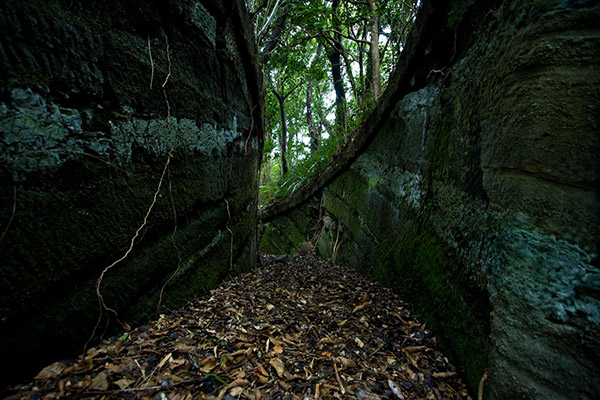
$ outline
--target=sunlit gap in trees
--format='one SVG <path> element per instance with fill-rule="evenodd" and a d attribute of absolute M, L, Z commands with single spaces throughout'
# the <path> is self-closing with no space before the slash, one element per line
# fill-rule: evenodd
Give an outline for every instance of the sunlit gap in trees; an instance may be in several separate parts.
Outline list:
<path fill-rule="evenodd" d="M 245 0 L 253 23 L 264 71 L 266 140 L 261 170 L 261 201 L 292 192 L 319 170 L 357 128 L 376 103 L 392 74 L 414 20 L 420 0 Z"/>

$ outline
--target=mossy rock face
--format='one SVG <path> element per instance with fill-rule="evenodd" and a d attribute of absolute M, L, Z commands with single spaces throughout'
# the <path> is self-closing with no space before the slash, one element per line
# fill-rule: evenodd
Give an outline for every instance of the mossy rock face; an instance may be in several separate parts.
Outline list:
<path fill-rule="evenodd" d="M 143 323 L 160 311 L 181 306 L 193 297 L 206 293 L 228 275 L 247 270 L 255 264 L 257 177 L 262 143 L 261 120 L 263 111 L 257 53 L 241 0 L 206 1 L 135 2 L 99 1 L 58 1 L 4 1 L 0 7 L 1 22 L 0 83 L 0 221 L 3 228 L 11 221 L 0 243 L 2 262 L 0 266 L 0 356 L 6 362 L 16 366 L 29 359 L 27 368 L 13 368 L 13 375 L 2 375 L 2 381 L 24 378 L 49 361 L 78 354 L 91 334 L 100 313 L 95 291 L 96 282 L 104 268 L 123 256 L 161 186 L 152 209 L 128 256 L 105 273 L 100 289 L 107 306 L 118 311 L 120 319 L 132 325 Z M 161 309 L 156 310 L 163 285 Z M 112 334 L 118 325 L 111 321 Z M 101 332 L 107 319 L 101 318 Z"/>
<path fill-rule="evenodd" d="M 598 134 L 600 98 L 598 2 L 516 1 L 496 2 L 453 1 L 444 6 L 431 6 L 443 14 L 423 25 L 426 37 L 431 69 L 416 65 L 408 76 L 395 77 L 414 86 L 411 92 L 383 97 L 399 99 L 387 119 L 371 121 L 371 125 L 380 127 L 374 139 L 346 171 L 340 174 L 322 190 L 323 232 L 317 244 L 320 254 L 380 280 L 399 291 L 434 332 L 441 347 L 460 368 L 474 396 L 486 367 L 489 375 L 483 397 L 493 399 L 522 398 L 541 399 L 596 398 L 600 374 L 597 357 L 600 347 L 600 272 L 598 265 L 600 214 L 598 186 L 600 143 Z M 284 213 L 270 222 L 279 235 L 285 234 L 290 216 Z M 411 58 L 401 60 L 399 65 L 411 65 Z"/>

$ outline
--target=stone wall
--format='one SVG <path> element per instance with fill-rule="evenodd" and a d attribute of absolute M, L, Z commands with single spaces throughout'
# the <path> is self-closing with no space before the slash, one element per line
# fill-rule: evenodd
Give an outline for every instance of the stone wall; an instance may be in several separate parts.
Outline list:
<path fill-rule="evenodd" d="M 193 297 L 207 292 L 227 275 L 248 269 L 255 263 L 256 245 L 257 172 L 262 149 L 262 89 L 252 32 L 242 0 L 168 1 L 52 1 L 2 1 L 0 12 L 0 223 L 3 233 L 0 242 L 0 357 L 11 374 L 3 374 L 2 381 L 20 378 L 48 362 L 80 352 L 91 334 L 100 313 L 95 287 L 102 270 L 124 255 L 150 206 L 163 174 L 162 184 L 154 206 L 127 259 L 106 272 L 100 289 L 107 306 L 119 312 L 119 319 L 132 325 L 142 323 L 155 313 L 163 284 L 162 310 L 178 307 Z M 98 332 L 104 331 L 107 319 L 103 316 Z M 112 333 L 119 326 L 110 314 Z"/>
<path fill-rule="evenodd" d="M 600 30 L 597 25 L 600 15 L 597 3 L 548 1 L 460 2 L 435 7 L 426 1 L 416 26 L 433 26 L 427 35 L 408 44 L 425 47 L 425 52 L 406 56 L 421 59 L 416 70 L 404 73 L 409 85 L 392 87 L 397 97 L 383 121 L 368 121 L 373 126 L 379 123 L 376 135 L 345 172 L 334 178 L 321 192 L 325 212 L 317 245 L 321 254 L 344 264 L 380 279 L 403 294 L 434 333 L 445 350 L 460 367 L 474 394 L 486 367 L 489 374 L 484 398 L 498 399 L 519 398 L 543 399 L 596 398 L 600 380 L 599 360 L 600 316 L 600 272 L 598 268 L 600 145 Z M 261 243 L 282 247 L 298 245 L 297 239 L 272 235 L 268 232 L 299 232 L 296 236 L 315 237 L 301 226 L 315 226 L 318 222 L 296 224 L 306 205 L 270 220 Z"/>

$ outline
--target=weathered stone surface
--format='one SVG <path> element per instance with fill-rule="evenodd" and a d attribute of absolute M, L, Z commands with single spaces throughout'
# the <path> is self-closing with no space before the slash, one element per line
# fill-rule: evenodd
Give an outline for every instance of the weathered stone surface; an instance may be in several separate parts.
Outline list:
<path fill-rule="evenodd" d="M 597 2 L 519 1 L 496 2 L 456 1 L 444 6 L 423 2 L 424 11 L 415 24 L 422 37 L 410 43 L 421 50 L 425 40 L 426 54 L 410 51 L 400 61 L 401 76 L 390 84 L 394 92 L 383 95 L 384 103 L 368 121 L 376 136 L 344 172 L 331 178 L 321 193 L 326 216 L 320 220 L 319 253 L 372 275 L 403 293 L 433 330 L 446 351 L 459 364 L 474 393 L 485 368 L 489 371 L 484 398 L 596 399 L 600 374 L 598 358 L 600 347 L 598 244 L 600 225 L 599 181 L 600 33 L 597 24 L 600 14 Z M 306 231 L 280 206 L 270 223 L 274 232 Z M 415 64 L 415 59 L 420 60 L 415 70 L 401 68 Z M 286 204 L 302 204 L 297 198 Z M 267 234 L 261 243 L 272 242 Z"/>
<path fill-rule="evenodd" d="M 257 246 L 255 225 L 258 164 L 262 145 L 262 98 L 255 46 L 241 0 L 148 2 L 144 1 L 54 1 L 4 1 L 0 7 L 0 220 L 3 231 L 12 215 L 12 221 L 0 243 L 0 356 L 15 376 L 34 372 L 37 367 L 54 359 L 80 352 L 100 314 L 94 286 L 102 270 L 123 255 L 153 199 L 169 153 L 172 157 L 155 205 L 131 255 L 107 272 L 100 288 L 108 306 L 118 311 L 120 320 L 140 324 L 156 311 L 160 290 L 164 284 L 163 307 L 177 307 L 193 297 L 208 291 L 226 276 L 252 267 Z M 4 373 L 1 381 L 14 378 Z"/>

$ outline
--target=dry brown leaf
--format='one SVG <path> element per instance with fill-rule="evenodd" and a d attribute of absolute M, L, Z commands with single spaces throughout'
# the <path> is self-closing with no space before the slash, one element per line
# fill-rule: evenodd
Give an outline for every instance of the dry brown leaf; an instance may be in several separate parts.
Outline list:
<path fill-rule="evenodd" d="M 130 387 L 135 381 L 130 379 L 124 378 L 122 378 L 114 382 L 121 390 Z"/>
<path fill-rule="evenodd" d="M 421 351 L 427 349 L 427 347 L 425 346 L 410 346 L 402 349 L 403 351 L 412 353 Z"/>
<path fill-rule="evenodd" d="M 260 374 L 266 377 L 270 377 L 270 375 L 266 370 L 261 364 L 258 364 L 257 368 L 256 366 L 256 371 Z"/>
<path fill-rule="evenodd" d="M 341 364 L 342 369 L 348 368 L 352 368 L 356 366 L 356 364 L 353 360 L 343 357 L 336 357 L 335 360 L 336 362 Z"/>
<path fill-rule="evenodd" d="M 274 353 L 279 354 L 283 353 L 283 349 L 282 346 L 278 345 L 275 345 L 273 348 Z"/>
<path fill-rule="evenodd" d="M 400 389 L 392 380 L 388 379 L 388 385 L 394 395 L 398 398 L 402 400 L 406 399 L 405 398 L 402 393 Z"/>
<path fill-rule="evenodd" d="M 157 368 L 158 369 L 162 368 L 169 359 L 171 358 L 172 354 L 173 353 L 168 353 L 161 361 L 158 365 Z"/>
<path fill-rule="evenodd" d="M 239 386 L 237 386 L 232 388 L 231 387 L 229 394 L 234 397 L 239 397 L 242 393 L 244 390 L 244 388 Z"/>
<path fill-rule="evenodd" d="M 269 337 L 270 342 L 274 345 L 277 346 L 281 346 L 285 343 L 281 341 L 273 338 L 271 337 Z"/>
<path fill-rule="evenodd" d="M 274 358 L 269 361 L 269 363 L 276 371 L 279 377 L 282 378 L 285 376 L 283 375 L 285 370 L 283 361 L 282 361 L 278 358 Z"/>
<path fill-rule="evenodd" d="M 195 351 L 197 349 L 193 346 L 192 346 L 184 344 L 179 344 L 175 346 L 175 350 L 182 353 L 190 353 Z"/>
<path fill-rule="evenodd" d="M 358 306 L 357 306 L 353 309 L 352 313 L 355 313 L 359 311 L 364 309 L 364 308 L 370 303 L 366 302 L 362 304 Z"/>
<path fill-rule="evenodd" d="M 120 374 L 122 370 L 122 366 L 120 365 L 116 365 L 111 363 L 107 363 L 106 365 L 105 363 L 105 368 L 112 372 L 113 373 Z"/>
<path fill-rule="evenodd" d="M 66 366 L 64 363 L 56 362 L 44 368 L 38 373 L 34 379 L 38 380 L 42 380 L 46 379 L 55 378 L 65 370 Z"/>
<path fill-rule="evenodd" d="M 456 372 L 436 372 L 432 374 L 433 377 L 438 378 L 446 378 L 451 377 L 456 375 Z"/>
<path fill-rule="evenodd" d="M 203 372 L 209 372 L 213 370 L 218 364 L 218 360 L 214 357 L 213 356 L 209 356 L 202 360 L 199 364 L 200 370 Z"/>
<path fill-rule="evenodd" d="M 89 387 L 89 389 L 102 391 L 107 390 L 109 385 L 108 380 L 108 375 L 104 372 L 100 372 L 92 381 Z"/>

